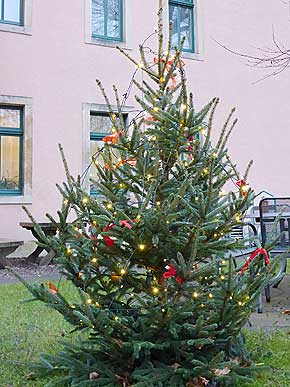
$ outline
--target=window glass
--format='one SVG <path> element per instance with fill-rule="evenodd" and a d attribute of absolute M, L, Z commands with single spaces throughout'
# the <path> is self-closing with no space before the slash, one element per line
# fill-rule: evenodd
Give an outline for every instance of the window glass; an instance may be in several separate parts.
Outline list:
<path fill-rule="evenodd" d="M 118 40 L 122 40 L 122 0 L 92 0 L 92 31 L 93 37 L 97 37 L 105 39 Z"/>
<path fill-rule="evenodd" d="M 173 30 L 172 35 L 172 46 L 174 47 L 178 46 L 179 42 L 179 38 L 178 17 L 178 7 L 174 5 L 170 5 L 169 10 L 169 17 L 172 22 L 172 26 Z"/>
<path fill-rule="evenodd" d="M 20 128 L 20 110 L 5 108 L 0 108 L 0 127 L 13 128 Z"/>
<path fill-rule="evenodd" d="M 20 1 L 22 0 L 4 0 L 4 19 L 5 21 L 9 21 L 17 23 L 19 23 L 21 18 L 20 15 Z"/>
<path fill-rule="evenodd" d="M 185 51 L 194 52 L 194 31 L 193 8 L 193 2 L 189 0 L 180 0 L 176 1 L 169 1 L 169 18 L 172 23 L 172 46 L 173 48 L 180 45 L 182 39 L 185 38 L 183 48 Z"/>
<path fill-rule="evenodd" d="M 20 189 L 19 183 L 20 173 L 19 167 L 20 163 L 20 138 L 17 136 L 0 136 L 0 190 L 16 190 L 16 191 Z"/>
<path fill-rule="evenodd" d="M 107 115 L 99 115 L 91 114 L 90 119 L 90 132 L 105 134 L 106 134 L 110 133 L 113 126 L 109 116 Z"/>
<path fill-rule="evenodd" d="M 118 38 L 120 35 L 119 29 L 120 25 L 120 17 L 119 0 L 108 0 L 108 9 L 107 30 L 107 34 L 109 37 Z"/>
<path fill-rule="evenodd" d="M 104 0 L 93 0 L 92 5 L 92 26 L 93 34 L 100 35 L 105 35 L 105 22 L 104 18 L 105 13 L 104 4 L 105 6 Z"/>
<path fill-rule="evenodd" d="M 184 45 L 184 49 L 191 49 L 192 45 L 192 27 L 191 29 L 192 23 L 192 11 L 190 8 L 186 7 L 180 7 L 180 35 L 181 40 L 184 36 L 185 38 Z"/>

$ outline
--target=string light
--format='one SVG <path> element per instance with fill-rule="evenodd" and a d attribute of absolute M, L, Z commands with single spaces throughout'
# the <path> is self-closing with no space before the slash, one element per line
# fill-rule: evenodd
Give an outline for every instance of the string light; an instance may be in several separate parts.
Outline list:
<path fill-rule="evenodd" d="M 241 215 L 239 214 L 237 214 L 235 218 L 237 222 L 240 222 L 241 220 Z"/>
<path fill-rule="evenodd" d="M 121 269 L 120 272 L 121 275 L 123 275 L 127 272 L 126 271 L 125 269 Z"/>
<path fill-rule="evenodd" d="M 186 110 L 187 106 L 186 104 L 181 104 L 181 108 L 184 112 Z"/>
<path fill-rule="evenodd" d="M 139 213 L 136 217 L 137 220 L 140 220 L 141 219 L 141 215 Z"/>
<path fill-rule="evenodd" d="M 92 303 L 92 299 L 88 299 L 87 302 L 87 304 L 91 304 Z"/>
<path fill-rule="evenodd" d="M 116 118 L 116 115 L 114 114 L 112 114 L 111 117 L 114 122 Z"/>
<path fill-rule="evenodd" d="M 153 287 L 152 290 L 153 294 L 155 294 L 155 295 L 159 293 L 159 289 L 157 287 Z"/>
<path fill-rule="evenodd" d="M 114 318 L 115 321 L 118 321 L 119 319 L 118 315 L 117 317 L 116 315 Z"/>
<path fill-rule="evenodd" d="M 139 244 L 138 247 L 140 251 L 144 251 L 146 247 L 146 245 L 144 244 Z"/>
<path fill-rule="evenodd" d="M 153 111 L 158 112 L 159 110 L 159 109 L 156 105 L 153 109 Z"/>
<path fill-rule="evenodd" d="M 82 199 L 82 203 L 85 204 L 87 204 L 89 200 L 89 198 L 85 197 Z"/>
<path fill-rule="evenodd" d="M 125 188 L 125 184 L 121 183 L 119 184 L 119 188 Z"/>
<path fill-rule="evenodd" d="M 94 263 L 98 262 L 97 261 L 97 258 L 95 257 L 90 260 Z"/>
<path fill-rule="evenodd" d="M 160 206 L 161 202 L 159 201 L 157 201 L 156 204 L 158 206 Z"/>
<path fill-rule="evenodd" d="M 223 275 L 221 275 L 220 278 L 221 280 L 225 280 L 225 276 Z"/>
<path fill-rule="evenodd" d="M 97 222 L 95 220 L 91 223 L 94 223 L 92 224 L 96 226 L 97 224 Z"/>
<path fill-rule="evenodd" d="M 161 310 L 164 314 L 165 310 L 163 307 Z"/>
<path fill-rule="evenodd" d="M 106 207 L 108 208 L 106 209 L 112 209 L 113 207 L 112 203 L 108 203 Z"/>
<path fill-rule="evenodd" d="M 67 205 L 69 202 L 66 198 L 64 201 L 64 205 L 65 203 Z"/>
<path fill-rule="evenodd" d="M 198 298 L 199 294 L 196 292 L 194 292 L 192 296 L 194 297 L 192 298 L 196 298 L 194 299 Z"/>
<path fill-rule="evenodd" d="M 213 298 L 213 294 L 211 293 L 210 292 L 208 296 L 211 300 Z"/>
<path fill-rule="evenodd" d="M 98 307 L 102 306 L 97 302 L 94 304 Z"/>

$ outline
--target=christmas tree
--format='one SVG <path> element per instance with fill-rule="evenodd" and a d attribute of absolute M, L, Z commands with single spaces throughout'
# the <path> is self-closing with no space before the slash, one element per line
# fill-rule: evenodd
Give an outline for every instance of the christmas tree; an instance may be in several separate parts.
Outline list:
<path fill-rule="evenodd" d="M 58 187 L 63 197 L 63 204 L 57 219 L 47 215 L 57 230 L 56 236 L 46 237 L 35 222 L 35 227 L 42 241 L 41 245 L 54 250 L 62 274 L 79 292 L 79 302 L 72 302 L 64 297 L 54 284 L 25 284 L 36 300 L 40 300 L 63 315 L 80 335 L 74 344 L 63 342 L 63 352 L 56 355 L 45 355 L 35 368 L 40 374 L 53 376 L 51 386 L 106 386 L 165 387 L 216 385 L 235 386 L 259 368 L 250 361 L 241 331 L 256 304 L 260 293 L 271 277 L 274 268 L 267 251 L 258 244 L 257 249 L 248 260 L 237 267 L 231 253 L 238 248 L 244 248 L 247 241 L 238 241 L 229 236 L 233 228 L 240 225 L 253 197 L 253 191 L 246 183 L 248 171 L 241 178 L 228 154 L 227 140 L 237 121 L 233 119 L 234 108 L 227 119 L 216 144 L 211 141 L 214 117 L 219 101 L 216 97 L 200 111 L 195 111 L 192 94 L 188 93 L 181 45 L 172 52 L 171 39 L 164 49 L 162 15 L 160 8 L 158 28 L 158 53 L 145 52 L 144 44 L 140 46 L 140 60 L 131 59 L 122 49 L 118 49 L 145 75 L 141 83 L 133 80 L 140 93 L 136 98 L 141 110 L 127 126 L 124 122 L 121 103 L 115 87 L 117 111 L 113 110 L 101 83 L 97 82 L 106 100 L 112 124 L 112 133 L 103 139 L 104 146 L 96 151 L 93 162 L 97 171 L 96 187 L 98 195 L 91 198 L 83 187 L 81 177 L 72 178 L 61 148 L 68 182 Z M 233 186 L 233 192 L 224 193 L 223 188 L 229 181 Z"/>

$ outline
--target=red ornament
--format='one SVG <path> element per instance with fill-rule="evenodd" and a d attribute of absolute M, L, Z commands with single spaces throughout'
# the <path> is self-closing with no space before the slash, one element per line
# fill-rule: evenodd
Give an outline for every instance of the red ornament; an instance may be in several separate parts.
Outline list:
<path fill-rule="evenodd" d="M 247 260 L 245 264 L 244 265 L 241 270 L 241 274 L 242 274 L 246 271 L 250 264 L 252 260 L 254 260 L 256 256 L 257 256 L 260 254 L 264 256 L 265 266 L 266 264 L 266 266 L 270 264 L 270 260 L 267 251 L 263 248 L 257 248 L 250 256 Z"/>
<path fill-rule="evenodd" d="M 105 244 L 109 247 L 113 247 L 115 242 L 114 242 L 113 238 L 112 240 L 109 236 L 104 236 L 104 240 Z M 109 224 L 105 227 L 104 232 L 108 232 L 113 226 L 114 228 L 114 223 L 111 223 Z"/>

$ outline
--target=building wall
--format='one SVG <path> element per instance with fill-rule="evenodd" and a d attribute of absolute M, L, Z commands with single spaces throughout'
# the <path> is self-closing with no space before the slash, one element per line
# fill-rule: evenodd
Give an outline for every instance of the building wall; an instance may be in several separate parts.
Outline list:
<path fill-rule="evenodd" d="M 89 0 L 63 0 L 35 1 L 31 1 L 31 30 L 28 35 L 0 30 L 0 95 L 32 97 L 33 132 L 32 139 L 32 200 L 26 200 L 27 206 L 38 221 L 45 221 L 45 212 L 54 213 L 62 201 L 54 183 L 64 181 L 64 173 L 57 145 L 61 143 L 65 150 L 72 174 L 83 173 L 83 106 L 87 103 L 100 104 L 104 102 L 96 87 L 95 78 L 101 79 L 110 97 L 112 83 L 116 84 L 121 93 L 126 90 L 135 67 L 113 47 L 93 44 L 88 40 L 86 24 L 91 22 L 86 17 Z M 214 134 L 216 138 L 228 111 L 236 105 L 239 123 L 230 141 L 231 154 L 242 170 L 250 159 L 255 159 L 249 182 L 257 192 L 264 189 L 276 195 L 286 195 L 290 193 L 287 183 L 290 164 L 288 145 L 289 131 L 288 97 L 289 93 L 289 71 L 255 84 L 263 73 L 245 65 L 245 61 L 221 48 L 215 40 L 237 51 L 255 53 L 254 48 L 272 44 L 272 25 L 277 26 L 277 36 L 286 43 L 289 30 L 288 11 L 285 5 L 275 0 L 268 0 L 266 8 L 263 0 L 228 1 L 224 0 L 197 0 L 198 9 L 199 47 L 202 51 L 198 57 L 186 55 L 186 69 L 190 88 L 194 93 L 197 107 L 201 107 L 214 96 L 219 96 L 222 100 L 217 114 Z M 157 0 L 125 0 L 126 50 L 131 55 L 136 56 L 138 46 L 156 27 Z M 0 196 L 0 237 L 31 239 L 31 235 L 19 227 L 19 222 L 28 220 L 19 203 L 7 204 Z M 128 107 L 134 105 L 133 91 L 127 102 Z M 155 45 L 154 38 L 149 43 Z"/>

